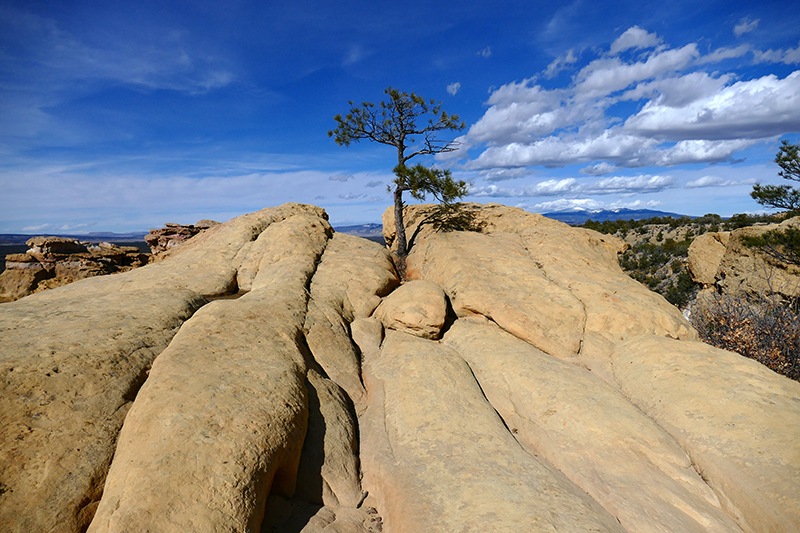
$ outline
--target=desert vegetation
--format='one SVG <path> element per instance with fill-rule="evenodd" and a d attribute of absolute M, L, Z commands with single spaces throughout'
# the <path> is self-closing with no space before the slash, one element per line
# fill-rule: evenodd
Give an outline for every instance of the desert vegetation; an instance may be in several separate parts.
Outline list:
<path fill-rule="evenodd" d="M 756 294 L 706 292 L 697 298 L 703 286 L 694 282 L 688 268 L 688 250 L 694 238 L 707 232 L 731 231 L 746 227 L 780 222 L 794 213 L 762 215 L 737 214 L 727 219 L 713 213 L 700 217 L 658 217 L 644 220 L 588 221 L 581 226 L 624 239 L 631 247 L 619 256 L 621 268 L 630 276 L 664 297 L 675 306 L 688 311 L 690 320 L 704 341 L 714 346 L 733 351 L 760 362 L 774 371 L 800 381 L 800 298 L 788 298 L 776 291 L 766 291 Z M 757 236 L 742 236 L 741 244 L 771 258 L 770 262 L 778 268 L 785 268 L 789 265 L 800 265 L 800 230 L 789 229 L 783 231 L 771 230 Z"/>

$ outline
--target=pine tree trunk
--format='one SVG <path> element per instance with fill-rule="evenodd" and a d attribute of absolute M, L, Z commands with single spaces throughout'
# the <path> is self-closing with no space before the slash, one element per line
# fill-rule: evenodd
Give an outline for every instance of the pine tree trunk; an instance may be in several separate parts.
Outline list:
<path fill-rule="evenodd" d="M 403 218 L 403 210 L 402 191 L 398 185 L 394 192 L 394 208 L 396 233 L 397 253 L 400 258 L 405 258 L 407 254 L 407 243 Z"/>

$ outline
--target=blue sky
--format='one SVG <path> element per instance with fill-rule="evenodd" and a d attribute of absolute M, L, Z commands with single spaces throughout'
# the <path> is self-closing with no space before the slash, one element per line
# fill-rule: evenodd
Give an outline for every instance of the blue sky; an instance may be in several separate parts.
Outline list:
<path fill-rule="evenodd" d="M 392 198 L 387 189 L 396 155 L 390 147 L 365 143 L 340 148 L 327 135 L 335 114 L 348 111 L 347 101 L 378 101 L 388 85 L 442 101 L 447 112 L 459 114 L 468 127 L 457 135 L 461 149 L 445 158 L 421 161 L 451 168 L 455 176 L 473 184 L 468 200 L 519 206 L 534 212 L 582 208 L 649 208 L 692 215 L 755 212 L 761 208 L 747 195 L 755 182 L 781 184 L 773 159 L 781 139 L 800 140 L 800 9 L 790 2 L 674 1 L 477 2 L 235 1 L 46 2 L 6 0 L 0 7 L 0 233 L 50 233 L 146 230 L 170 222 L 193 223 L 203 218 L 222 220 L 292 200 L 324 206 L 335 225 L 377 222 Z"/>

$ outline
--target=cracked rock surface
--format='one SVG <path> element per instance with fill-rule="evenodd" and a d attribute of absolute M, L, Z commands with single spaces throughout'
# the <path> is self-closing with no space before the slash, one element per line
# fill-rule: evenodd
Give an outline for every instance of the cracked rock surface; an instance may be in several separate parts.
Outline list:
<path fill-rule="evenodd" d="M 740 356 L 703 345 L 678 310 L 622 273 L 615 258 L 621 244 L 614 239 L 496 204 L 465 206 L 476 231 L 437 232 L 427 222 L 434 206 L 406 207 L 411 250 L 406 271 L 411 281 L 400 285 L 389 250 L 363 239 L 334 233 L 322 208 L 286 203 L 219 224 L 166 253 L 163 261 L 126 273 L 83 281 L 0 305 L 0 521 L 9 532 L 203 532 L 340 533 L 489 531 L 752 532 L 800 529 L 800 385 Z M 384 217 L 387 243 L 393 243 L 391 208 Z"/>

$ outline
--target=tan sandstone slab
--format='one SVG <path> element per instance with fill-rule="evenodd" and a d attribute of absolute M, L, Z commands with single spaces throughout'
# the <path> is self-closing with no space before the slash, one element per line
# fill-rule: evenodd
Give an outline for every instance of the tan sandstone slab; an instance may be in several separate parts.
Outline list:
<path fill-rule="evenodd" d="M 371 403 L 362 420 L 362 465 L 364 472 L 364 486 L 377 498 L 386 533 L 415 532 L 491 531 L 495 532 L 580 531 L 624 531 L 616 520 L 571 482 L 522 449 L 485 398 L 466 363 L 453 351 L 437 343 L 389 330 L 379 358 L 369 361 L 364 370 Z"/>
<path fill-rule="evenodd" d="M 305 325 L 305 336 L 309 349 L 328 377 L 344 390 L 359 412 L 365 408 L 364 390 L 361 378 L 360 357 L 350 335 L 350 323 L 358 317 L 366 317 L 374 310 L 384 296 L 397 286 L 399 281 L 388 252 L 378 244 L 356 237 L 336 233 L 333 237 L 322 256 L 320 263 L 311 281 L 309 302 Z"/>
<path fill-rule="evenodd" d="M 302 328 L 305 318 L 308 284 L 331 233 L 326 221 L 302 215 L 278 221 L 276 235 L 293 235 L 295 240 L 281 243 L 289 252 L 271 255 L 271 261 L 260 263 L 252 281 L 253 290 L 238 299 L 215 301 L 194 315 L 157 359 L 124 424 L 97 513 L 88 531 L 94 532 L 159 531 L 255 531 L 260 527 L 269 491 L 291 497 L 295 489 L 296 476 L 307 422 L 306 364 L 302 343 Z"/>
<path fill-rule="evenodd" d="M 91 520 L 101 495 L 103 482 L 114 451 L 114 443 L 125 416 L 154 359 L 167 345 L 182 323 L 206 302 L 198 294 L 185 290 L 144 288 L 138 291 L 118 292 L 118 281 L 111 278 L 94 278 L 0 305 L 0 485 L 0 521 L 4 531 L 26 533 L 33 531 L 61 533 L 83 531 Z"/>
<path fill-rule="evenodd" d="M 575 356 L 580 349 L 586 317 L 583 304 L 567 290 L 553 283 L 528 254 L 519 235 L 511 233 L 484 234 L 472 232 L 431 233 L 413 247 L 407 259 L 409 278 L 433 281 L 443 288 L 449 297 L 455 312 L 460 316 L 479 314 L 491 319 L 507 331 L 550 354 L 564 357 Z"/>
<path fill-rule="evenodd" d="M 548 355 L 503 331 L 494 324 L 459 320 L 450 328 L 444 340 L 445 344 L 453 348 L 466 360 L 487 397 L 521 443 L 531 452 L 540 454 L 596 500 L 629 531 L 646 532 L 730 532 L 741 531 L 736 522 L 723 511 L 715 494 L 694 470 L 691 461 L 675 440 L 632 404 L 618 391 L 588 371 Z"/>
<path fill-rule="evenodd" d="M 619 345 L 613 357 L 614 373 L 625 395 L 674 437 L 688 453 L 699 470 L 731 513 L 740 513 L 743 526 L 758 532 L 776 532 L 796 531 L 800 525 L 800 384 L 773 372 L 753 360 L 697 342 L 682 342 L 654 336 L 643 336 Z"/>

